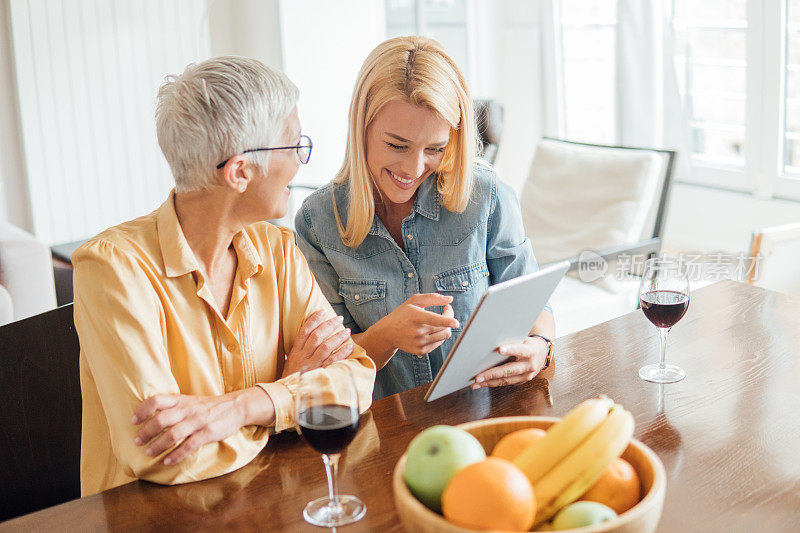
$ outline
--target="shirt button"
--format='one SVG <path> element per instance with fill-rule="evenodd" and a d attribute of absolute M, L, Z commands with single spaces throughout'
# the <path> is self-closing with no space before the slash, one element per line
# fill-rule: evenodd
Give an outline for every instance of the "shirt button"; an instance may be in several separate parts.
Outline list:
<path fill-rule="evenodd" d="M 414 274 L 411 272 L 410 272 L 407 274 L 408 278 L 413 278 Z"/>
<path fill-rule="evenodd" d="M 424 355 L 422 354 L 418 354 L 420 355 L 417 355 L 418 360 L 419 359 L 423 359 Z"/>
<path fill-rule="evenodd" d="M 360 295 L 359 294 L 355 294 L 354 297 L 355 300 L 359 300 L 360 299 Z"/>
<path fill-rule="evenodd" d="M 463 280 L 461 284 L 465 287 L 469 285 L 469 282 L 467 280 Z"/>
<path fill-rule="evenodd" d="M 410 234 L 407 236 L 408 240 L 413 240 L 413 236 L 414 235 Z"/>
<path fill-rule="evenodd" d="M 235 351 L 236 347 L 237 346 L 233 343 L 231 343 L 227 345 L 227 349 L 232 352 Z"/>

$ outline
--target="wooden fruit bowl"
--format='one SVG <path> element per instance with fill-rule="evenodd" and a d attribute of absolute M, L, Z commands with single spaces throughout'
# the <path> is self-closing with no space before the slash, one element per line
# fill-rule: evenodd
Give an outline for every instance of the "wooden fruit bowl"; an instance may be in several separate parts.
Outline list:
<path fill-rule="evenodd" d="M 627 533 L 649 533 L 655 531 L 662 511 L 666 488 L 666 474 L 662 462 L 652 450 L 633 438 L 622 457 L 630 463 L 638 473 L 642 487 L 643 498 L 637 505 L 620 515 L 618 519 L 595 526 L 590 526 L 569 530 L 576 533 L 597 533 L 604 532 Z M 430 510 L 415 498 L 407 487 L 403 478 L 406 461 L 405 453 L 398 461 L 394 470 L 393 483 L 395 504 L 403 524 L 407 531 L 417 533 L 462 533 L 474 531 L 460 527 L 449 522 L 442 516 Z M 560 419 L 551 417 L 519 416 L 484 419 L 456 426 L 474 435 L 482 445 L 488 455 L 500 438 L 513 431 L 528 428 L 536 428 L 547 429 Z"/>

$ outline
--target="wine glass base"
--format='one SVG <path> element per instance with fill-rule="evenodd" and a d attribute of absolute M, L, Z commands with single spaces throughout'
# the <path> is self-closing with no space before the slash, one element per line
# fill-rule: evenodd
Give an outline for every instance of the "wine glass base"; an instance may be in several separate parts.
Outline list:
<path fill-rule="evenodd" d="M 366 506 L 361 500 L 354 496 L 348 495 L 339 495 L 339 505 L 335 507 L 331 505 L 331 501 L 329 497 L 324 497 L 314 500 L 307 504 L 303 512 L 304 519 L 310 524 L 323 527 L 335 527 L 353 523 L 361 519 L 364 515 L 366 511 Z"/>
<path fill-rule="evenodd" d="M 640 378 L 646 381 L 660 384 L 673 383 L 683 380 L 686 376 L 685 371 L 676 365 L 668 364 L 662 365 L 652 364 L 641 367 L 639 371 Z"/>

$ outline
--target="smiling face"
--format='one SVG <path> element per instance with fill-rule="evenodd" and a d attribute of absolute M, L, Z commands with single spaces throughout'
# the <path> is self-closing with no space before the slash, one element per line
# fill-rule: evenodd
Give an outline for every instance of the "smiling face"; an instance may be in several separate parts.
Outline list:
<path fill-rule="evenodd" d="M 395 100 L 384 105 L 367 128 L 366 137 L 366 152 L 367 165 L 374 182 L 380 191 L 386 208 L 390 209 L 412 204 L 419 186 L 432 173 L 438 169 L 442 161 L 445 148 L 449 142 L 450 124 L 437 113 L 428 108 L 414 105 L 403 100 Z"/>

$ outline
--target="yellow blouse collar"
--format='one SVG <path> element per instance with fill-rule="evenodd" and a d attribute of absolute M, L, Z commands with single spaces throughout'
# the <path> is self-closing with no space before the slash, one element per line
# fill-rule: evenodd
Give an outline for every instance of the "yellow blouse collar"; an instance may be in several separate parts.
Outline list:
<path fill-rule="evenodd" d="M 159 208 L 157 214 L 157 222 L 158 238 L 167 277 L 177 277 L 200 270 L 196 259 L 185 237 L 177 217 L 174 202 L 175 192 L 173 188 L 168 198 Z M 244 229 L 233 237 L 233 245 L 236 251 L 239 264 L 238 269 L 243 280 L 263 271 L 263 262 L 247 232 Z"/>

